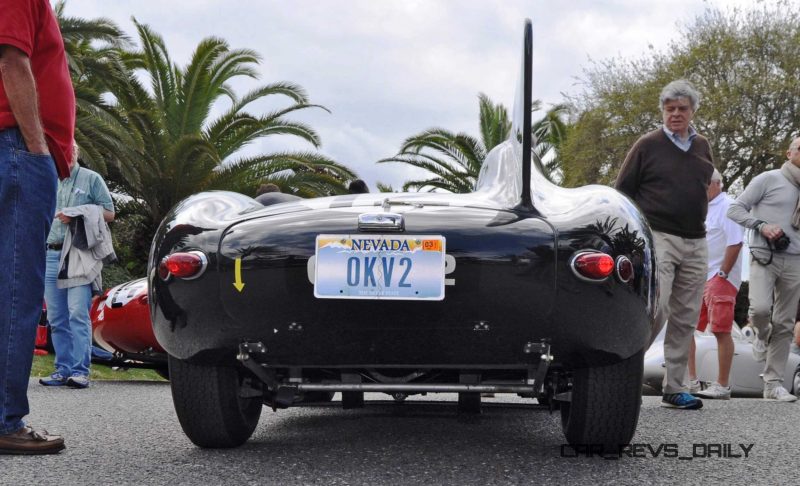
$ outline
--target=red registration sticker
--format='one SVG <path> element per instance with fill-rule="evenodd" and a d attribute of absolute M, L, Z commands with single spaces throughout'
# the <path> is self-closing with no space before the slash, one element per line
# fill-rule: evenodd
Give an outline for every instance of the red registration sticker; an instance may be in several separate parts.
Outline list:
<path fill-rule="evenodd" d="M 441 245 L 441 240 L 423 240 L 422 247 L 424 251 L 441 251 L 442 246 Z"/>

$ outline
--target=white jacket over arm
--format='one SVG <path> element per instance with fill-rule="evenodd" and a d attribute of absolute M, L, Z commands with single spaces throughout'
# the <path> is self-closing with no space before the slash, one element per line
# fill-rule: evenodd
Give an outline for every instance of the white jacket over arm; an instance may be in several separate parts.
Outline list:
<path fill-rule="evenodd" d="M 88 204 L 63 209 L 61 213 L 74 219 L 65 235 L 59 266 L 57 288 L 68 288 L 92 283 L 97 290 L 102 289 L 102 277 L 101 273 L 104 262 L 110 262 L 116 260 L 109 228 L 103 217 L 103 206 Z M 73 243 L 76 237 L 75 232 L 80 225 L 73 224 L 80 217 L 83 222 L 83 234 L 79 236 L 87 242 L 87 249 L 77 248 Z"/>

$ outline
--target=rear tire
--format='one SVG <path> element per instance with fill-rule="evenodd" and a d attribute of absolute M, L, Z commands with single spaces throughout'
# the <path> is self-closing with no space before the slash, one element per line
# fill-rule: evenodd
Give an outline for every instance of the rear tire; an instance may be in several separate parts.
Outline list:
<path fill-rule="evenodd" d="M 236 447 L 247 441 L 257 426 L 262 407 L 262 398 L 243 398 L 239 396 L 242 375 L 235 367 L 229 366 L 194 364 L 169 356 L 169 368 L 170 382 L 175 410 L 182 428 L 190 440 L 199 447 L 210 448 L 227 448 Z"/>
<path fill-rule="evenodd" d="M 572 402 L 560 402 L 562 428 L 567 441 L 571 445 L 601 445 L 606 452 L 616 452 L 621 445 L 629 444 L 635 432 L 642 400 L 643 350 L 621 362 L 612 365 L 577 369 L 573 374 Z"/>

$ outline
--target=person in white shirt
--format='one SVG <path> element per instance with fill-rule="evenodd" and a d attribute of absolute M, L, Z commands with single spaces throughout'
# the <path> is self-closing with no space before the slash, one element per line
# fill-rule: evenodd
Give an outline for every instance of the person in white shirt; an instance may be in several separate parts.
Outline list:
<path fill-rule="evenodd" d="M 695 357 L 696 352 L 694 338 L 691 342 L 688 365 L 690 382 L 690 392 L 697 396 L 712 399 L 729 399 L 731 395 L 729 378 L 734 350 L 734 345 L 731 335 L 737 293 L 741 283 L 743 228 L 727 217 L 727 212 L 732 200 L 723 190 L 721 174 L 715 168 L 707 193 L 709 204 L 705 222 L 708 251 L 708 271 L 697 329 L 702 332 L 711 324 L 711 330 L 717 339 L 719 371 L 717 380 L 704 390 L 700 390 L 700 385 L 697 379 Z"/>

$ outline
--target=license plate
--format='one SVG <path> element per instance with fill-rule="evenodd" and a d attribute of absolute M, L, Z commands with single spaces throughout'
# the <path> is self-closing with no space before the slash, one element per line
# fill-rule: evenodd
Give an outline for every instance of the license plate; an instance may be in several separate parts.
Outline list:
<path fill-rule="evenodd" d="M 314 295 L 318 298 L 404 300 L 444 300 L 445 238 L 439 235 L 318 235 L 316 241 L 316 253 Z"/>

